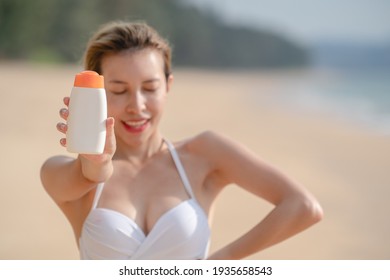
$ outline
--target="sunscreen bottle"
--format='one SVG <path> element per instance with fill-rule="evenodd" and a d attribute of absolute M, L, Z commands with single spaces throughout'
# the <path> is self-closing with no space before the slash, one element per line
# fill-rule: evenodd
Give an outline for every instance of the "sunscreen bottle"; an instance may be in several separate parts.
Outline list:
<path fill-rule="evenodd" d="M 69 107 L 69 114 L 67 122 L 68 128 L 66 134 L 68 152 L 83 154 L 102 154 L 104 150 L 106 135 L 107 103 L 103 76 L 93 71 L 84 71 L 75 75 L 74 86 L 71 91 Z"/>

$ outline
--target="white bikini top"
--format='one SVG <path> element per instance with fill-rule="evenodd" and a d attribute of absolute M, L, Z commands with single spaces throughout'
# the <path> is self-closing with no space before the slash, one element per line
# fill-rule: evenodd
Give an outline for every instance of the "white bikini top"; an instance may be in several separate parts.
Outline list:
<path fill-rule="evenodd" d="M 80 255 L 81 259 L 104 259 L 108 260 L 119 259 L 206 259 L 210 241 L 210 230 L 207 217 L 204 211 L 198 203 L 195 197 L 190 184 L 176 150 L 170 142 L 165 140 L 185 188 L 191 198 L 184 201 L 164 213 L 158 220 L 150 232 L 146 235 L 133 219 L 119 212 L 110 209 L 97 207 L 98 202 L 104 186 L 104 183 L 98 185 L 91 210 L 84 223 L 79 241 Z"/>

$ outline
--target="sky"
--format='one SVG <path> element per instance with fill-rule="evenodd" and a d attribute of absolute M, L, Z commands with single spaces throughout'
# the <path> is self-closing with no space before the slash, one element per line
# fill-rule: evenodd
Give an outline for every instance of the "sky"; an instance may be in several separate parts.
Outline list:
<path fill-rule="evenodd" d="M 274 31 L 283 35 L 302 42 L 308 44 L 326 41 L 339 41 L 351 43 L 377 43 L 390 42 L 390 0 L 181 0 L 184 2 L 189 2 L 196 6 L 206 9 L 210 9 L 221 17 L 227 24 L 242 24 Z"/>

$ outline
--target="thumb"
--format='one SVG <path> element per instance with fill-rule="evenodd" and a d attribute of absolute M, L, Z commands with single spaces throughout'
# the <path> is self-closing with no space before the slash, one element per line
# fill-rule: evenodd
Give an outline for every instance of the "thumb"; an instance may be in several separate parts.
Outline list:
<path fill-rule="evenodd" d="M 109 117 L 106 121 L 106 137 L 105 152 L 113 155 L 115 153 L 116 147 L 116 142 L 114 129 L 115 123 L 115 121 L 113 117 Z"/>

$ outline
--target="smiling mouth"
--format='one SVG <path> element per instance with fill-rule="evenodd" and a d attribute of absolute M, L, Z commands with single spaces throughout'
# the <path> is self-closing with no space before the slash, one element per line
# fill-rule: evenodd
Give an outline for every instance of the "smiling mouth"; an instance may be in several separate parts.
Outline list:
<path fill-rule="evenodd" d="M 144 119 L 140 120 L 136 120 L 126 121 L 122 121 L 122 123 L 127 131 L 133 133 L 139 133 L 144 131 L 147 127 L 150 121 L 150 119 Z"/>

